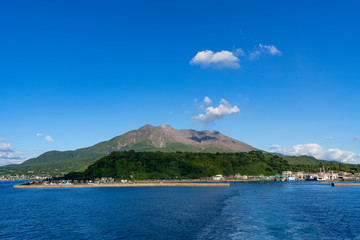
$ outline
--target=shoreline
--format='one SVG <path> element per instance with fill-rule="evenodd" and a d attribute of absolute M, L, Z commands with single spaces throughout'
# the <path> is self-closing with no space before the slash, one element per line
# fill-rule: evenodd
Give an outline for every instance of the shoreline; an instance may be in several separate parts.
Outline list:
<path fill-rule="evenodd" d="M 27 185 L 21 184 L 12 186 L 15 189 L 48 188 L 80 188 L 113 187 L 230 187 L 230 183 L 224 183 L 226 182 L 220 183 L 183 183 L 185 182 L 179 183 L 168 183 L 161 182 L 157 183 L 114 183 L 92 184 L 71 184 L 51 185 L 35 184 Z"/>

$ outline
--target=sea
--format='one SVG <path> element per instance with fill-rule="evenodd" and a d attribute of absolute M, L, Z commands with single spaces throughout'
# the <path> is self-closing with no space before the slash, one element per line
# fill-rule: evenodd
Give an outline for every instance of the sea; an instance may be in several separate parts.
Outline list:
<path fill-rule="evenodd" d="M 21 183 L 20 181 L 2 181 L 0 185 L 0 239 L 149 239 L 308 239 L 360 239 L 360 187 L 332 187 L 330 183 L 306 182 L 245 182 L 231 183 L 231 187 L 150 187 L 128 188 L 86 188 L 48 189 L 13 189 L 13 185 Z"/>

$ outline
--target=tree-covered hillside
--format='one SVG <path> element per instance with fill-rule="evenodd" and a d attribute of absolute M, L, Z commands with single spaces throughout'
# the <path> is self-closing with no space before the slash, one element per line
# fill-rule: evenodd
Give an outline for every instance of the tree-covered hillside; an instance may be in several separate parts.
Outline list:
<path fill-rule="evenodd" d="M 184 152 L 136 152 L 132 150 L 128 151 L 114 152 L 105 157 L 101 158 L 82 172 L 73 172 L 68 174 L 63 178 L 72 179 L 93 179 L 103 177 L 112 177 L 116 179 L 133 179 L 137 180 L 158 179 L 191 179 L 205 177 L 209 177 L 217 174 L 230 175 L 238 173 L 245 175 L 276 175 L 288 170 L 295 171 L 318 172 L 320 167 L 328 171 L 333 171 L 360 172 L 360 165 L 345 164 L 336 162 L 331 162 L 319 160 L 310 164 L 303 162 L 306 164 L 291 164 L 285 159 L 277 155 L 266 153 L 262 151 L 258 151 L 230 153 L 206 153 Z"/>
<path fill-rule="evenodd" d="M 248 153 L 241 152 L 239 153 L 202 153 L 180 152 L 146 152 L 124 151 L 122 152 L 114 152 L 107 156 L 102 158 L 91 165 L 83 173 L 71 173 L 64 178 L 91 179 L 101 177 L 113 177 L 117 179 L 130 179 L 132 175 L 136 180 L 155 179 L 181 179 L 207 177 L 219 174 L 228 175 L 238 173 L 250 175 L 275 175 L 285 169 L 291 168 L 287 161 L 278 156 L 269 154 L 265 154 L 261 151 L 252 151 Z"/>
<path fill-rule="evenodd" d="M 321 161 L 325 161 L 323 160 L 319 160 L 311 156 L 301 155 L 303 156 L 292 156 L 284 155 L 276 153 L 272 153 L 272 154 L 277 155 L 281 157 L 289 162 L 289 164 L 296 165 L 318 165 Z"/>

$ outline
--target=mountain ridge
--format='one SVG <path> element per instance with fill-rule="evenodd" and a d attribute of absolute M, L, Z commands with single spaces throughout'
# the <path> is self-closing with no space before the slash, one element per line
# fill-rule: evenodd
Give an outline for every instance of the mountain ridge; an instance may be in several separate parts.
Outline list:
<path fill-rule="evenodd" d="M 211 131 L 205 130 L 199 131 L 191 129 L 183 129 L 177 130 L 168 125 L 153 126 L 148 124 L 138 129 L 129 131 L 123 134 L 110 139 L 110 140 L 100 142 L 91 146 L 74 150 L 62 151 L 52 151 L 46 152 L 35 158 L 32 158 L 18 165 L 9 165 L 1 168 L 28 171 L 40 170 L 38 171 L 61 171 L 66 172 L 84 169 L 98 159 L 107 155 L 114 151 L 121 151 L 132 150 L 144 152 L 145 151 L 153 151 L 174 152 L 178 151 L 199 152 L 207 152 L 211 153 L 220 152 L 248 152 L 257 149 L 241 141 L 228 137 L 217 131 Z"/>

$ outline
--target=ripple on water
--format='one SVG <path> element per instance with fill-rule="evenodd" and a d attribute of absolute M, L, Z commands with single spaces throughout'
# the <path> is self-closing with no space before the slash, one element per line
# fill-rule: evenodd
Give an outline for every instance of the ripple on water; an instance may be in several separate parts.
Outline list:
<path fill-rule="evenodd" d="M 178 187 L 160 188 L 100 188 L 78 189 L 13 189 L 14 182 L 0 182 L 0 195 L 2 199 L 0 206 L 0 239 L 146 239 L 309 239 L 356 239 L 360 234 L 360 207 L 357 203 L 360 196 L 360 188 L 334 188 L 327 184 L 312 183 L 308 182 L 292 183 L 271 182 L 265 183 L 233 183 L 230 188 L 182 188 Z"/>
<path fill-rule="evenodd" d="M 360 188 L 354 190 L 350 189 L 340 189 L 332 188 L 328 183 L 327 185 L 315 183 L 288 183 L 272 182 L 270 183 L 236 183 L 231 186 L 238 189 L 237 194 L 227 199 L 220 215 L 199 234 L 198 239 L 217 239 L 221 238 L 232 239 L 342 239 L 347 238 L 352 239 L 360 235 L 360 227 L 359 222 L 355 220 L 360 217 L 359 206 L 355 203 L 360 196 Z"/>

